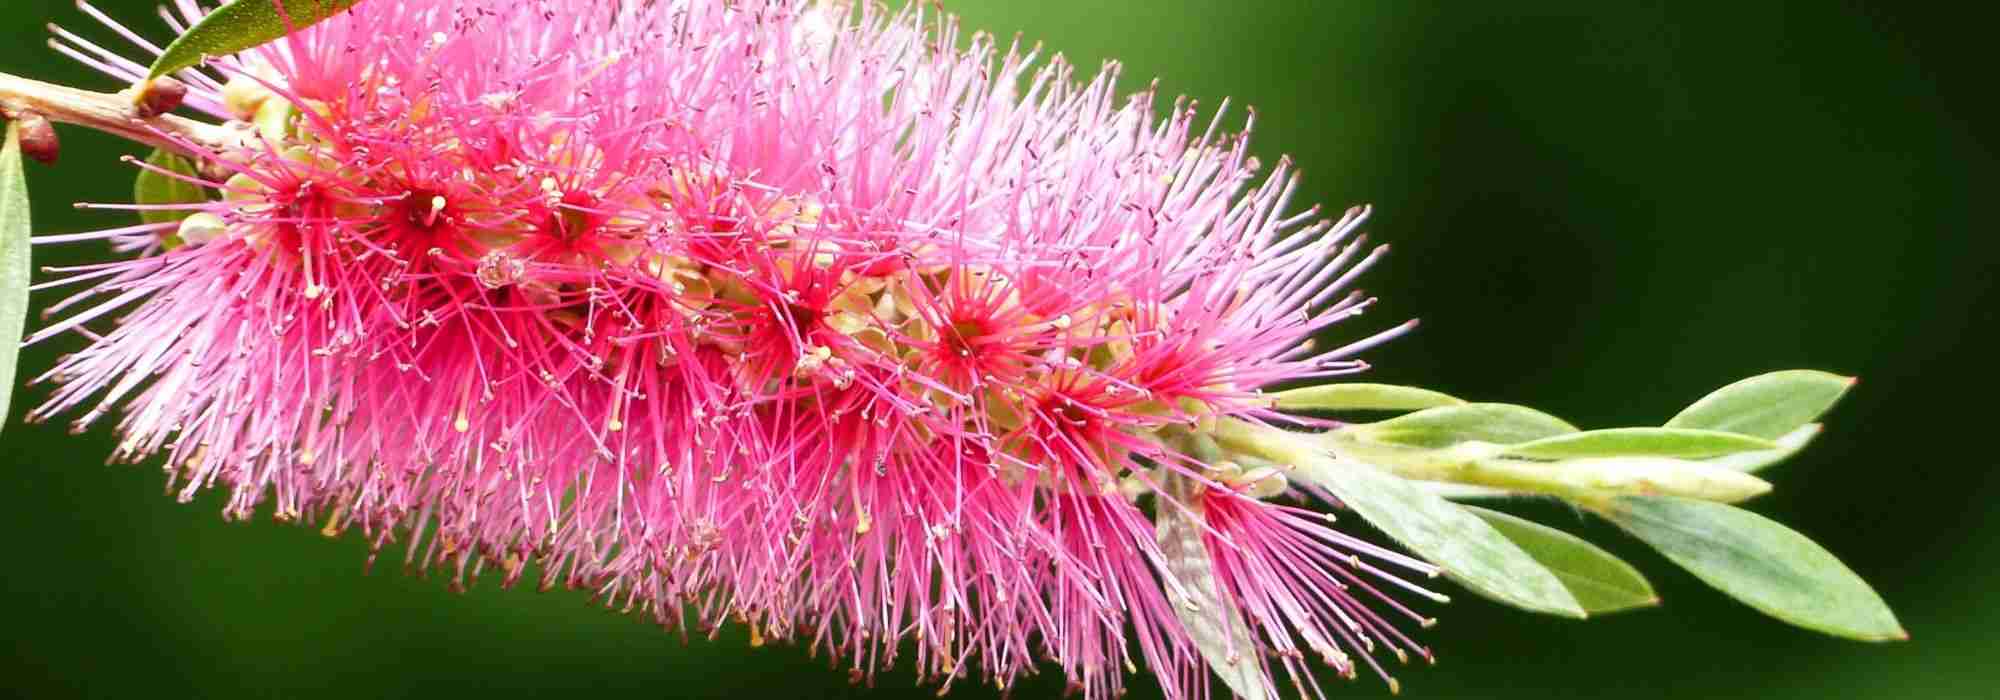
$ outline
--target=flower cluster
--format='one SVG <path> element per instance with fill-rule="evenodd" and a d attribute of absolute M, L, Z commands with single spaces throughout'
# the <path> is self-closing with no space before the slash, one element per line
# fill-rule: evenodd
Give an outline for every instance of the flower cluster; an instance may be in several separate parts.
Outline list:
<path fill-rule="evenodd" d="M 591 589 L 606 602 L 674 623 L 691 611 L 704 627 L 737 620 L 760 638 L 790 639 L 848 658 L 858 680 L 910 653 L 919 671 L 946 684 L 972 674 L 1003 686 L 1046 659 L 1090 698 L 1116 696 L 1128 668 L 1150 666 L 1171 698 L 1206 696 L 1213 635 L 1185 613 L 1208 601 L 1240 610 L 1252 633 L 1226 636 L 1228 664 L 1316 689 L 1301 660 L 1319 658 L 1341 672 L 1424 651 L 1369 606 L 1422 621 L 1383 592 L 1406 585 L 1382 566 L 1433 575 L 1433 568 L 1334 531 L 1318 513 L 1270 499 L 1295 492 L 1278 469 L 1215 459 L 1203 430 L 1218 417 L 1270 419 L 1260 386 L 1361 370 L 1352 355 L 1401 329 L 1322 349 L 1308 339 L 1369 303 L 1345 288 L 1376 255 L 1352 236 L 1364 210 L 1328 222 L 1289 206 L 1296 180 L 1286 162 L 1262 172 L 1245 143 L 1183 101 L 1156 115 L 1152 92 L 1118 96 L 1114 65 L 1081 82 L 1072 67 L 924 14 L 758 1 L 376 0 L 274 44 L 182 73 L 188 104 L 238 128 L 239 147 L 181 143 L 200 168 L 157 171 L 216 192 L 209 200 L 149 207 L 186 215 L 59 240 L 110 240 L 132 258 L 71 269 L 48 286 L 88 283 L 32 341 L 75 330 L 90 340 L 46 375 L 59 385 L 37 416 L 80 411 L 79 428 L 117 412 L 123 460 L 163 455 L 183 497 L 224 484 L 231 518 L 258 511 L 407 546 L 406 563 L 450 569 L 456 586 L 484 571 Z M 122 79 L 139 80 L 146 68 L 60 29 L 63 50 Z M 1199 542 L 1157 534 L 1156 518 L 1193 517 Z M 192 0 L 179 0 L 174 30 L 201 16 Z M 155 45 L 112 24 L 142 50 Z"/>

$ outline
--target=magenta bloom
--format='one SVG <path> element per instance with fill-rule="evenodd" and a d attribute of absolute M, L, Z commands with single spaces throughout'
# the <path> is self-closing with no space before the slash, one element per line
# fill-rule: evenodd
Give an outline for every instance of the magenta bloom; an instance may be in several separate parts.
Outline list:
<path fill-rule="evenodd" d="M 1199 426 L 1218 417 L 1273 418 L 1259 387 L 1362 370 L 1352 354 L 1401 330 L 1319 350 L 1307 338 L 1369 305 L 1346 285 L 1375 258 L 1352 235 L 1365 210 L 1328 222 L 1292 207 L 1293 175 L 1283 161 L 1263 174 L 1245 144 L 1182 102 L 1156 115 L 1151 92 L 1119 97 L 1114 66 L 1079 84 L 1072 67 L 978 34 L 964 49 L 954 25 L 918 13 L 845 15 L 792 2 L 675 2 L 375 0 L 276 44 L 184 73 L 190 106 L 245 124 L 240 146 L 185 142 L 215 200 L 176 206 L 193 217 L 42 241 L 109 239 L 137 257 L 75 269 L 51 285 L 88 284 L 34 340 L 74 330 L 91 341 L 46 375 L 59 386 L 38 416 L 80 412 L 79 428 L 117 412 L 122 460 L 162 456 L 183 497 L 225 484 L 231 518 L 266 512 L 406 548 L 405 562 L 451 569 L 454 586 L 487 570 L 593 590 L 609 605 L 645 610 L 664 624 L 731 622 L 847 658 L 859 679 L 911 652 L 920 671 L 944 684 L 972 675 L 1003 686 L 1047 660 L 1091 699 L 1117 696 L 1130 670 L 1146 666 L 1174 698 L 1210 695 L 1211 645 L 1227 647 L 1222 673 L 1287 674 L 1302 691 L 1319 692 L 1302 660 L 1317 658 L 1342 673 L 1425 650 L 1395 629 L 1390 618 L 1424 619 L 1384 593 L 1413 587 L 1388 573 L 1436 570 L 1333 530 L 1273 469 L 1205 458 Z M 65 51 L 122 79 L 138 80 L 145 67 L 65 32 Z M 1203 604 L 1240 610 L 1247 635 L 1201 628 Z M 191 0 L 180 0 L 174 30 L 200 16 Z M 1155 524 L 1190 517 L 1192 538 Z"/>

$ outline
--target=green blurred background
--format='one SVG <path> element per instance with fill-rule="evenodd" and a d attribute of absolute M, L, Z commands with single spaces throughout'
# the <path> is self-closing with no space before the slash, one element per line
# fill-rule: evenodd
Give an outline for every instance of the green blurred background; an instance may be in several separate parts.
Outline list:
<path fill-rule="evenodd" d="M 1992 394 L 1995 145 L 1989 22 L 1936 9 L 1839 3 L 1508 3 L 946 0 L 970 27 L 1039 39 L 1085 66 L 1118 57 L 1133 88 L 1158 75 L 1167 91 L 1258 108 L 1260 154 L 1294 154 L 1308 173 L 1304 201 L 1377 204 L 1372 234 L 1396 250 L 1366 281 L 1385 301 L 1368 325 L 1422 316 L 1422 331 L 1372 354 L 1379 379 L 1534 405 L 1592 426 L 1656 422 L 1720 383 L 1769 369 L 1814 366 L 1863 377 L 1809 452 L 1772 473 L 1780 489 L 1754 506 L 1817 538 L 1880 588 L 1914 635 L 1909 643 L 1870 647 L 1784 627 L 1726 599 L 1606 527 L 1554 510 L 1531 511 L 1611 545 L 1650 573 L 1666 607 L 1581 623 L 1525 615 L 1461 596 L 1427 635 L 1441 665 L 1397 672 L 1411 696 L 1431 698 L 1602 696 L 1638 698 L 1992 697 L 2000 542 L 1986 523 L 1996 512 L 1982 396 Z M 1 686 L 27 697 L 231 697 L 506 696 L 611 691 L 642 697 L 930 697 L 908 674 L 889 674 L 870 692 L 790 646 L 749 649 L 739 633 L 692 641 L 586 605 L 582 595 L 479 587 L 464 596 L 386 565 L 363 576 L 364 543 L 271 523 L 223 524 L 214 495 L 184 507 L 163 494 L 158 469 L 100 466 L 112 443 L 104 428 L 75 438 L 60 425 L 21 426 L 19 416 L 47 390 L 19 395 L 0 447 L 0 528 L 8 543 L 0 568 Z M 61 168 L 30 168 L 38 229 L 57 233 L 120 224 L 118 215 L 72 211 L 71 200 L 118 201 L 129 194 L 121 142 L 67 129 Z M 66 2 L 6 0 L 0 70 L 110 90 L 119 87 L 46 50 L 40 23 L 92 24 Z M 112 14 L 151 29 L 150 2 L 101 2 Z M 101 258 L 101 247 L 38 250 L 42 262 Z M 68 341 L 30 349 L 23 373 L 43 371 Z M 1062 684 L 1045 674 L 1015 696 L 1055 697 Z M 1365 678 L 1335 694 L 1380 697 L 1387 689 Z M 954 697 L 990 698 L 994 691 L 966 685 Z"/>

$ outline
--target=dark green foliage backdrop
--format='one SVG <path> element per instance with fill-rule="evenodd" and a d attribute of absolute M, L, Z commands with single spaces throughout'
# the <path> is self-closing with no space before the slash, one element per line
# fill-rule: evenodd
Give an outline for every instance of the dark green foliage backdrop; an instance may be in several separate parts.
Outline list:
<path fill-rule="evenodd" d="M 1119 57 L 1134 88 L 1159 75 L 1165 89 L 1259 108 L 1259 153 L 1295 155 L 1307 169 L 1306 201 L 1377 204 L 1373 235 L 1397 250 L 1367 281 L 1386 301 L 1362 326 L 1422 316 L 1422 331 L 1373 354 L 1379 380 L 1425 384 L 1473 398 L 1528 403 L 1594 426 L 1656 422 L 1721 382 L 1775 368 L 1813 366 L 1863 377 L 1815 447 L 1772 474 L 1780 489 L 1754 506 L 1817 538 L 1881 588 L 1915 638 L 1905 645 L 1871 646 L 1826 639 L 1758 617 L 1598 524 L 1573 524 L 1646 568 L 1668 602 L 1664 608 L 1581 623 L 1518 614 L 1461 595 L 1427 636 L 1442 664 L 1398 671 L 1414 697 L 1986 697 L 1999 570 L 1986 410 L 1996 304 L 1991 194 L 1996 183 L 1989 45 L 1978 18 L 1831 2 L 1710 4 L 1486 3 L 947 0 L 969 26 L 1040 39 L 1084 65 Z M 223 524 L 214 495 L 184 507 L 163 494 L 157 469 L 100 466 L 112 440 L 102 427 L 80 437 L 17 421 L 45 388 L 21 395 L 0 444 L 0 529 L 8 543 L 0 570 L 0 619 L 8 637 L 0 684 L 28 697 L 315 697 L 527 695 L 613 690 L 638 697 L 781 696 L 929 697 L 907 674 L 889 674 L 871 694 L 788 646 L 749 650 L 740 634 L 692 642 L 584 604 L 583 595 L 480 587 L 463 596 L 385 565 L 363 576 L 364 544 L 271 523 Z M 129 146 L 67 130 L 61 168 L 30 168 L 39 228 L 53 233 L 119 224 L 120 216 L 73 212 L 69 201 L 124 199 L 129 175 L 112 160 Z M 43 48 L 41 22 L 90 23 L 65 2 L 7 0 L 0 69 L 114 90 L 115 86 Z M 147 1 L 103 3 L 116 15 L 150 27 Z M 28 351 L 23 373 L 43 371 L 68 340 Z M 52 261 L 98 258 L 107 251 L 86 246 L 39 252 Z M 1016 695 L 1052 698 L 1061 684 L 1044 677 Z M 1366 680 L 1335 690 L 1361 697 L 1387 693 Z M 957 698 L 994 694 L 965 685 Z"/>

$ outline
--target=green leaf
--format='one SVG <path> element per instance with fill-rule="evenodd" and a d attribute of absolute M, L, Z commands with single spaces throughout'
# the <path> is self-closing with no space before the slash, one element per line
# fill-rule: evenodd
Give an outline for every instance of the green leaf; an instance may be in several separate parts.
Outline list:
<path fill-rule="evenodd" d="M 1666 423 L 1665 427 L 1726 431 L 1768 439 L 1776 439 L 1812 422 L 1832 406 L 1856 382 L 1853 378 L 1812 370 L 1788 370 L 1751 377 L 1726 386 L 1698 400 Z"/>
<path fill-rule="evenodd" d="M 1475 441 L 1511 445 L 1576 432 L 1576 428 L 1558 418 L 1522 406 L 1492 403 L 1476 403 L 1428 409 L 1382 422 L 1349 427 L 1376 441 L 1425 448 L 1442 448 L 1469 441 Z"/>
<path fill-rule="evenodd" d="M 1731 455 L 1709 461 L 1720 466 L 1748 473 L 1753 473 L 1783 461 L 1800 451 L 1821 431 L 1823 426 L 1817 423 L 1812 423 L 1801 427 L 1775 440 L 1776 449 Z"/>
<path fill-rule="evenodd" d="M 1699 459 L 1746 452 L 1778 449 L 1778 444 L 1768 440 L 1722 431 L 1669 428 L 1619 428 L 1571 433 L 1514 445 L 1502 452 L 1502 456 L 1553 460 L 1579 458 L 1645 456 Z"/>
<path fill-rule="evenodd" d="M 1173 609 L 1204 659 L 1237 697 L 1259 699 L 1276 697 L 1275 690 L 1261 667 L 1253 633 L 1232 601 L 1222 595 L 1214 577 L 1212 561 L 1201 538 L 1202 526 L 1196 519 L 1196 514 L 1172 503 L 1160 503 L 1157 512 L 1157 537 L 1168 570 L 1186 596 L 1170 596 Z"/>
<path fill-rule="evenodd" d="M 1411 411 L 1446 406 L 1464 405 L 1464 401 L 1442 393 L 1419 388 L 1367 383 L 1335 383 L 1288 390 L 1271 395 L 1277 408 L 1285 410 L 1308 411 L 1398 410 Z"/>
<path fill-rule="evenodd" d="M 140 169 L 133 186 L 134 203 L 145 205 L 155 205 L 197 203 L 207 200 L 206 191 L 200 186 L 147 169 Z M 185 157 L 157 148 L 146 158 L 146 164 L 188 177 L 199 177 L 193 162 Z M 192 214 L 194 210 L 140 210 L 139 215 L 145 223 L 179 222 Z"/>
<path fill-rule="evenodd" d="M 358 0 L 238 0 L 217 8 L 168 46 L 150 68 L 148 79 L 157 78 L 196 65 L 209 57 L 229 55 L 261 45 L 324 20 L 356 4 Z"/>
<path fill-rule="evenodd" d="M 1471 506 L 1463 506 L 1486 521 L 1555 574 L 1586 612 L 1595 615 L 1657 605 L 1660 600 L 1646 579 L 1632 566 L 1600 548 L 1572 534 L 1505 513 Z"/>
<path fill-rule="evenodd" d="M 30 265 L 29 237 L 31 230 L 29 200 L 17 125 L 6 126 L 5 146 L 0 146 L 0 428 L 4 427 L 14 386 L 19 352 L 25 326 L 29 299 Z"/>
<path fill-rule="evenodd" d="M 1355 512 L 1420 557 L 1444 569 L 1447 576 L 1480 595 L 1530 611 L 1579 618 L 1587 616 L 1584 609 L 1554 573 L 1488 523 L 1461 506 L 1427 492 L 1412 483 L 1365 465 L 1316 458 L 1297 465 L 1296 475 L 1324 486 Z"/>
<path fill-rule="evenodd" d="M 1453 501 L 1505 499 L 1520 497 L 1524 494 L 1496 488 L 1434 481 L 1410 481 L 1426 492 Z"/>
<path fill-rule="evenodd" d="M 1703 460 L 1690 460 L 1650 456 L 1569 458 L 1553 462 L 1532 462 L 1516 460 L 1481 460 L 1477 468 L 1495 470 L 1525 479 L 1528 485 L 1545 483 L 1555 488 L 1541 491 L 1560 496 L 1594 498 L 1614 494 L 1674 495 L 1728 503 L 1740 502 L 1770 492 L 1771 485 L 1758 477 Z"/>
<path fill-rule="evenodd" d="M 1837 636 L 1866 641 L 1902 640 L 1908 637 L 1889 608 L 1874 590 L 1830 553 L 1801 534 L 1754 513 L 1718 503 L 1661 496 L 1630 496 L 1620 498 L 1602 514 L 1715 588 L 1767 614 L 1795 625 Z"/>

